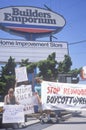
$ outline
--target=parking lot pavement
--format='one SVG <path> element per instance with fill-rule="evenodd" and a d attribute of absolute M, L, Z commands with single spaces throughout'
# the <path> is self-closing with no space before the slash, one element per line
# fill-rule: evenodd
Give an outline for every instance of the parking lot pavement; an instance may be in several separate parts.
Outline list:
<path fill-rule="evenodd" d="M 31 115 L 30 117 L 30 114 L 27 118 L 27 122 L 25 122 L 25 126 L 27 126 L 35 124 L 40 122 L 39 115 L 40 114 L 35 114 Z M 62 118 L 62 120 L 65 120 L 73 116 L 71 115 L 73 114 L 66 114 L 68 115 L 64 115 Z"/>
<path fill-rule="evenodd" d="M 27 126 L 41 122 L 40 121 L 40 120 L 36 118 L 29 118 L 28 117 L 27 122 L 25 122 L 26 127 Z"/>
<path fill-rule="evenodd" d="M 40 118 L 39 120 L 40 114 L 38 113 L 36 114 L 32 114 L 27 116 L 27 121 L 24 123 L 20 123 L 19 128 L 22 128 L 30 126 L 35 124 L 40 123 Z M 63 116 L 62 119 L 65 120 L 72 117 L 72 114 L 67 114 Z"/>

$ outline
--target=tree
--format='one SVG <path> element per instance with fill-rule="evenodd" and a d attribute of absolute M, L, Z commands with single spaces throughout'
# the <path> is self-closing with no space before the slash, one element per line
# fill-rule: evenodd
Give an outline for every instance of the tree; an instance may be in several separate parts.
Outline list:
<path fill-rule="evenodd" d="M 24 59 L 26 60 L 22 59 L 20 65 L 20 67 L 26 66 L 28 74 L 29 73 L 33 73 L 35 68 L 36 68 L 37 64 L 38 63 L 35 63 L 29 62 L 29 59 Z"/>
<path fill-rule="evenodd" d="M 48 80 L 51 81 L 56 79 L 57 75 L 57 61 L 55 59 L 56 56 L 55 53 L 52 53 L 51 56 L 50 54 L 46 60 L 43 60 L 38 62 L 38 66 L 40 73 L 39 71 L 39 76 L 42 76 L 44 80 Z"/>
<path fill-rule="evenodd" d="M 79 73 L 80 75 L 80 69 L 71 70 L 72 60 L 71 62 L 71 57 L 69 55 L 65 55 L 64 58 L 64 60 L 63 61 L 58 63 L 55 59 L 56 55 L 55 57 L 55 53 L 52 53 L 51 56 L 50 54 L 46 60 L 39 61 L 38 64 L 39 71 L 40 71 L 38 76 L 42 76 L 44 80 L 52 81 L 56 81 L 58 78 L 58 74 L 70 74 L 74 79 L 73 78 L 73 82 L 77 83 L 75 82 L 77 81 L 74 81 L 76 78 L 78 83 L 79 80 L 78 75 Z"/>
<path fill-rule="evenodd" d="M 22 59 L 19 65 L 21 66 L 19 67 L 27 66 L 32 62 L 29 62 L 29 59 Z"/>
<path fill-rule="evenodd" d="M 72 63 L 71 58 L 69 55 L 65 55 L 64 60 L 63 61 L 58 63 L 58 73 L 68 73 L 70 71 Z"/>
<path fill-rule="evenodd" d="M 8 90 L 10 87 L 14 88 L 15 84 L 15 66 L 16 68 L 15 58 L 14 60 L 11 56 L 8 60 L 8 61 L 5 66 L 2 67 L 0 81 L 0 92 L 3 92 L 1 93 L 6 94 Z"/>
<path fill-rule="evenodd" d="M 74 76 L 77 77 L 78 74 L 80 74 L 80 70 L 82 69 L 77 69 L 71 70 L 72 61 L 71 60 L 70 56 L 66 55 L 65 56 L 63 61 L 58 63 L 55 59 L 56 57 L 55 53 L 53 53 L 49 55 L 46 60 L 43 60 L 36 63 L 29 62 L 29 60 L 28 59 L 24 60 L 21 60 L 20 67 L 26 66 L 27 70 L 27 73 L 29 73 L 33 75 L 33 80 L 34 78 L 34 71 L 36 68 L 37 67 L 39 68 L 39 72 L 38 76 L 42 76 L 44 80 L 53 81 L 54 81 L 58 79 L 58 74 L 61 73 L 70 73 Z M 9 61 L 4 65 L 6 66 L 3 66 L 1 71 L 0 74 L 0 94 L 1 92 L 4 96 L 5 95 L 10 87 L 13 87 L 14 89 L 15 81 L 15 68 L 16 66 L 15 59 L 11 57 L 7 60 Z"/>
<path fill-rule="evenodd" d="M 68 74 L 71 75 L 71 83 L 78 83 L 79 81 L 78 73 L 79 75 L 80 73 L 81 68 L 79 69 L 76 68 L 76 69 L 71 70 L 72 61 L 71 60 L 70 56 L 66 55 L 65 56 L 65 60 L 64 58 L 63 62 L 59 62 L 58 65 L 58 74 L 62 74 L 61 76 L 63 76 L 65 74 L 66 77 Z M 58 75 L 58 76 L 59 76 L 60 75 Z M 61 82 L 62 82 L 62 81 L 61 80 Z"/>
<path fill-rule="evenodd" d="M 68 72 L 73 74 L 73 76 L 78 76 L 76 75 L 80 74 L 81 70 L 81 68 L 78 69 L 76 68 L 71 70 Z"/>

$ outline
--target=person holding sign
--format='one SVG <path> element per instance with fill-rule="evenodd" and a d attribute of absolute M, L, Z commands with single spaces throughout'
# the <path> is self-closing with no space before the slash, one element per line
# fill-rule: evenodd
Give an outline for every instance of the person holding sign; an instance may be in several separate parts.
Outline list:
<path fill-rule="evenodd" d="M 41 122 L 58 122 L 58 116 L 56 112 L 54 110 L 53 112 L 51 108 L 47 108 L 43 109 L 43 102 L 41 101 L 42 108 L 43 112 L 41 114 L 40 118 Z M 36 83 L 41 85 L 42 87 L 42 83 L 46 81 L 43 81 L 41 77 L 36 77 L 35 79 Z M 42 96 L 41 94 L 41 97 L 42 98 L 45 98 L 43 97 Z M 42 92 L 42 89 L 41 90 Z M 52 117 L 53 117 L 53 118 L 52 119 Z"/>
<path fill-rule="evenodd" d="M 4 97 L 4 104 L 6 105 L 10 105 L 19 104 L 14 94 L 14 92 L 13 88 L 11 88 L 8 90 L 8 94 Z"/>
<path fill-rule="evenodd" d="M 41 100 L 38 94 L 38 92 L 33 92 L 33 99 L 34 111 L 36 113 L 38 113 L 39 109 L 39 107 L 41 104 Z"/>
<path fill-rule="evenodd" d="M 4 105 L 12 105 L 19 104 L 17 101 L 17 100 L 14 94 L 14 90 L 15 89 L 11 88 L 8 90 L 8 94 L 4 97 Z M 18 128 L 19 127 L 18 123 L 12 123 L 12 127 L 14 128 Z M 5 111 L 5 110 L 4 109 L 4 111 Z"/>
<path fill-rule="evenodd" d="M 35 80 L 37 84 L 42 84 L 43 81 L 41 77 L 36 77 Z M 51 110 L 45 110 L 46 115 L 48 119 L 49 122 L 50 118 Z M 40 120 L 42 117 L 41 115 Z"/>

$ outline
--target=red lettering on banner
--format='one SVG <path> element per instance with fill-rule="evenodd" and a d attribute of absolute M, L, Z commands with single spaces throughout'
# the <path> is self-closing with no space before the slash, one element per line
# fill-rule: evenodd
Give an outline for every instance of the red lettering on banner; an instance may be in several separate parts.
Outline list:
<path fill-rule="evenodd" d="M 47 94 L 58 94 L 58 93 L 60 90 L 59 86 L 58 88 L 52 87 L 47 87 L 47 91 L 48 89 Z"/>
<path fill-rule="evenodd" d="M 70 95 L 70 88 L 64 88 L 64 94 Z"/>
<path fill-rule="evenodd" d="M 64 88 L 64 89 L 63 93 L 69 95 L 75 95 L 86 96 L 86 89 L 81 89 L 83 88 L 80 89 L 76 88 L 72 89 L 74 88 Z"/>

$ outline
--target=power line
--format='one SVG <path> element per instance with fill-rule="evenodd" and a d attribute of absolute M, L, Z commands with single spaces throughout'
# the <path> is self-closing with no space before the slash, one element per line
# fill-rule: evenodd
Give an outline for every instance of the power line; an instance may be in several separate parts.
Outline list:
<path fill-rule="evenodd" d="M 81 41 L 70 43 L 67 45 L 73 45 L 86 42 L 86 40 L 82 40 L 84 41 Z"/>

